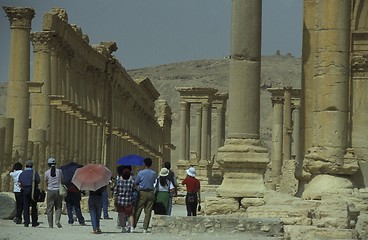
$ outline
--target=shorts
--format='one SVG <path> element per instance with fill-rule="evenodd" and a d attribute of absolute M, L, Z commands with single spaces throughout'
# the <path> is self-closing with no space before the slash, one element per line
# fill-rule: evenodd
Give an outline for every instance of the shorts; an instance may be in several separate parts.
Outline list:
<path fill-rule="evenodd" d="M 123 206 L 117 206 L 117 212 L 119 213 L 123 213 L 127 215 L 127 216 L 131 216 L 133 213 L 133 204 L 129 204 L 131 205 Z"/>

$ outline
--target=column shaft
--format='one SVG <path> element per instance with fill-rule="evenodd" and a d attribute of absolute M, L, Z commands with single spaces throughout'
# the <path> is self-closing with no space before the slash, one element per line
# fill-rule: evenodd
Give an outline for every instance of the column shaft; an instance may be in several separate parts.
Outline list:
<path fill-rule="evenodd" d="M 284 90 L 284 117 L 283 122 L 284 120 L 283 129 L 283 152 L 284 154 L 283 159 L 286 160 L 290 160 L 291 158 L 291 135 L 292 131 L 291 122 L 291 87 L 285 87 Z"/>
<path fill-rule="evenodd" d="M 201 143 L 202 125 L 202 108 L 200 105 L 196 110 L 196 146 L 197 160 L 199 161 L 201 158 Z"/>
<path fill-rule="evenodd" d="M 217 135 L 216 138 L 216 143 L 217 149 L 224 145 L 224 131 L 225 127 L 224 118 L 224 110 L 222 106 L 218 106 L 217 109 L 217 114 L 216 131 Z"/>
<path fill-rule="evenodd" d="M 186 130 L 187 112 L 187 107 L 188 103 L 184 101 L 180 102 L 180 128 L 181 126 L 180 135 L 180 145 L 179 160 L 188 160 L 186 157 L 186 141 L 187 137 L 186 136 L 187 132 Z"/>
<path fill-rule="evenodd" d="M 186 136 L 185 134 L 186 139 L 185 148 L 186 148 L 185 153 L 185 158 L 186 160 L 190 160 L 191 156 L 190 155 L 190 146 L 191 148 L 190 139 L 190 103 L 188 103 L 186 107 L 186 121 L 185 125 L 186 131 Z"/>
<path fill-rule="evenodd" d="M 293 124 L 293 132 L 294 144 L 293 142 L 295 158 L 297 164 L 300 164 L 301 162 L 301 138 L 300 134 L 301 130 L 300 121 L 301 123 L 300 114 L 300 106 L 295 105 L 294 108 L 293 113 L 294 117 Z"/>
<path fill-rule="evenodd" d="M 272 179 L 274 184 L 279 184 L 280 177 L 281 173 L 281 169 L 283 162 L 283 101 L 281 98 L 277 97 L 273 97 L 272 101 L 273 105 L 273 113 L 272 136 L 272 141 L 271 164 L 271 171 Z"/>
<path fill-rule="evenodd" d="M 231 56 L 229 78 L 229 138 L 246 138 L 259 139 L 260 115 L 260 77 L 261 45 L 261 28 L 262 6 L 262 1 L 258 0 L 234 0 L 232 4 L 231 39 Z"/>
<path fill-rule="evenodd" d="M 27 8 L 3 7 L 9 19 L 11 29 L 9 63 L 9 69 L 7 93 L 7 108 L 6 117 L 14 119 L 13 152 L 13 157 L 19 157 L 25 160 L 27 152 L 29 121 L 29 104 L 30 102 L 27 81 L 28 83 L 30 79 L 30 38 L 31 22 L 35 14 L 33 9 Z"/>
<path fill-rule="evenodd" d="M 208 152 L 208 135 L 209 127 L 208 123 L 209 123 L 208 119 L 209 117 L 209 104 L 207 103 L 203 103 L 202 106 L 202 128 L 201 147 L 201 161 L 206 161 L 209 159 Z"/>

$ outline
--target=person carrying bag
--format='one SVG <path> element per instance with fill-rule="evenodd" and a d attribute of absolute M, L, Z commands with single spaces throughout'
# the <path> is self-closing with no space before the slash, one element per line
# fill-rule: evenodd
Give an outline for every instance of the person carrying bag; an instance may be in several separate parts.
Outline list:
<path fill-rule="evenodd" d="M 21 187 L 23 195 L 24 218 L 24 226 L 29 228 L 30 220 L 30 206 L 32 209 L 31 215 L 32 217 L 32 227 L 37 227 L 39 224 L 38 220 L 38 216 L 37 201 L 34 201 L 41 196 L 41 192 L 37 195 L 38 184 L 40 183 L 40 178 L 39 173 L 32 169 L 33 165 L 33 160 L 27 160 L 25 164 L 25 169 L 19 176 L 18 181 Z"/>

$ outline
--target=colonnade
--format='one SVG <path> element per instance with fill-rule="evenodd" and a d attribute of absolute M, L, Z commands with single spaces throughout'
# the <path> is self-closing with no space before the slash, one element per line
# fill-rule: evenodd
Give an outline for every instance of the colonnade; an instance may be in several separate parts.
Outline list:
<path fill-rule="evenodd" d="M 34 14 L 34 10 L 26 8 L 4 7 L 11 24 L 11 47 L 8 88 L 7 117 L 0 121 L 0 136 L 6 144 L 0 147 L 0 159 L 9 167 L 14 161 L 30 159 L 34 160 L 36 168 L 42 173 L 47 167 L 45 163 L 48 157 L 55 157 L 59 166 L 73 161 L 81 164 L 94 163 L 106 164 L 110 169 L 115 169 L 117 158 L 132 153 L 153 158 L 155 168 L 161 166 L 162 161 L 170 161 L 171 137 L 171 109 L 164 100 L 156 101 L 160 95 L 147 77 L 133 80 L 112 53 L 118 49 L 115 42 L 102 42 L 97 45 L 89 45 L 88 36 L 76 25 L 69 24 L 67 14 L 64 9 L 55 8 L 43 15 L 43 31 L 30 33 L 31 26 L 30 22 Z M 31 39 L 34 54 L 33 65 L 33 81 L 29 82 L 29 49 Z M 156 102 L 161 111 L 155 112 Z M 24 19 L 25 23 L 19 24 L 19 19 Z"/>
<path fill-rule="evenodd" d="M 203 183 L 208 182 L 211 177 L 210 169 L 212 166 L 211 141 L 212 131 L 212 108 L 216 109 L 216 116 L 217 120 L 216 125 L 216 142 L 217 148 L 223 145 L 225 134 L 225 114 L 228 94 L 222 93 L 217 93 L 218 90 L 213 88 L 185 87 L 179 87 L 175 89 L 180 93 L 180 137 L 179 160 L 177 164 L 179 177 L 185 177 L 185 170 L 189 165 L 196 166 L 199 178 L 201 179 Z M 190 130 L 191 128 L 190 119 L 191 108 L 194 104 L 196 108 L 195 121 L 196 121 L 195 138 L 195 150 L 193 154 L 191 154 Z"/>
<path fill-rule="evenodd" d="M 270 88 L 267 90 L 271 93 L 271 97 L 273 109 L 272 136 L 271 157 L 271 179 L 268 180 L 271 182 L 271 188 L 275 189 L 279 187 L 282 175 L 282 170 L 283 162 L 294 159 L 297 164 L 301 162 L 300 145 L 300 89 L 293 89 L 290 87 L 286 87 L 282 88 Z"/>

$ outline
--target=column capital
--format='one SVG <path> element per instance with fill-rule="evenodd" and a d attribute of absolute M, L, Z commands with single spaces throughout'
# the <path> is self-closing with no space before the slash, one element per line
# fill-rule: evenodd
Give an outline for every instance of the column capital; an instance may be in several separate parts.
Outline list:
<path fill-rule="evenodd" d="M 284 91 L 291 91 L 293 88 L 290 86 L 287 86 L 283 87 Z"/>
<path fill-rule="evenodd" d="M 202 109 L 205 110 L 207 110 L 207 112 L 211 104 L 208 102 L 204 102 L 200 105 L 202 105 Z"/>
<path fill-rule="evenodd" d="M 188 102 L 184 101 L 180 101 L 180 107 L 182 111 L 186 110 L 189 104 Z"/>
<path fill-rule="evenodd" d="M 282 97 L 271 97 L 273 107 L 275 104 L 283 104 L 284 100 Z"/>
<path fill-rule="evenodd" d="M 298 111 L 300 110 L 300 105 L 298 104 L 292 104 L 292 109 Z"/>
<path fill-rule="evenodd" d="M 13 28 L 18 28 L 31 29 L 31 22 L 35 15 L 35 13 L 34 9 L 30 8 L 22 8 L 18 7 L 4 6 L 3 8 L 6 13 L 10 23 L 10 27 Z"/>
<path fill-rule="evenodd" d="M 51 31 L 46 31 L 42 32 L 32 32 L 30 36 L 31 37 L 31 41 L 33 48 L 33 52 L 40 52 L 38 51 L 44 52 L 48 52 L 50 51 L 50 47 L 51 41 L 53 37 L 55 34 L 55 32 Z"/>

